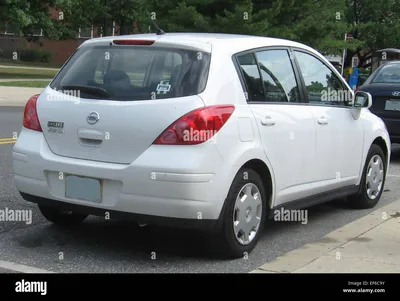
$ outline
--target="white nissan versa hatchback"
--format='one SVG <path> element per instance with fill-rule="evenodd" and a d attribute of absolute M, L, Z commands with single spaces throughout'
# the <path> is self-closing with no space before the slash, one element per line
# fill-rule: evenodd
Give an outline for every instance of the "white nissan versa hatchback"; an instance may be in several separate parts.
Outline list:
<path fill-rule="evenodd" d="M 14 183 L 24 199 L 38 204 L 42 214 L 51 222 L 66 226 L 76 225 L 90 215 L 122 218 L 127 214 L 138 223 L 187 228 L 209 231 L 223 255 L 235 258 L 251 251 L 256 245 L 265 221 L 278 209 L 294 210 L 343 197 L 355 208 L 370 208 L 376 205 L 381 196 L 390 159 L 390 140 L 383 121 L 369 111 L 373 99 L 367 92 L 353 92 L 333 66 L 318 52 L 302 44 L 273 38 L 220 34 L 168 33 L 107 37 L 88 40 L 80 46 L 42 93 L 29 98 L 24 113 L 22 130 L 13 150 Z"/>

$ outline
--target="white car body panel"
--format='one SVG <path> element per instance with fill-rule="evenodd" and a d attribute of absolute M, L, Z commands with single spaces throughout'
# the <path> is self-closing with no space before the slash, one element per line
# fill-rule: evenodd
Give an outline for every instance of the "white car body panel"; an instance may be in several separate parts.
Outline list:
<path fill-rule="evenodd" d="M 45 138 L 51 150 L 57 155 L 104 162 L 127 164 L 134 162 L 154 141 L 162 131 L 178 118 L 192 110 L 204 106 L 202 99 L 197 96 L 193 96 L 170 99 L 163 99 L 127 102 L 119 101 L 91 100 L 80 98 L 79 102 L 69 101 L 51 101 L 60 97 L 61 92 L 55 91 L 48 86 L 42 93 L 38 105 L 38 113 L 41 120 Z M 50 121 L 64 122 L 64 134 L 56 134 L 48 132 L 47 123 Z M 86 118 L 90 112 L 97 112 L 100 117 L 99 123 L 89 126 Z M 89 139 L 96 139 L 96 143 L 88 143 Z M 156 102 L 157 110 L 153 109 Z M 62 105 L 62 110 L 57 109 Z M 117 150 L 119 155 L 114 155 Z M 134 132 L 134 138 L 130 137 Z"/>
<path fill-rule="evenodd" d="M 299 198 L 306 197 L 313 194 L 314 190 L 309 184 L 315 182 L 314 162 L 315 154 L 315 128 L 311 111 L 307 106 L 295 105 L 288 107 L 284 105 L 279 105 L 249 104 L 252 110 L 257 123 L 265 153 L 274 168 L 274 174 L 277 180 L 275 188 L 275 198 L 274 205 L 279 205 Z M 262 122 L 266 119 L 274 124 L 263 125 Z"/>
<path fill-rule="evenodd" d="M 359 176 L 359 168 L 362 162 L 359 154 L 363 151 L 363 123 L 354 119 L 351 113 L 351 108 L 340 108 L 320 106 L 312 106 L 311 109 L 315 120 L 316 132 L 316 143 L 315 162 L 316 178 L 320 181 L 326 182 L 325 189 L 335 189 L 343 186 L 356 184 Z M 321 124 L 317 121 L 325 117 L 327 124 Z"/>

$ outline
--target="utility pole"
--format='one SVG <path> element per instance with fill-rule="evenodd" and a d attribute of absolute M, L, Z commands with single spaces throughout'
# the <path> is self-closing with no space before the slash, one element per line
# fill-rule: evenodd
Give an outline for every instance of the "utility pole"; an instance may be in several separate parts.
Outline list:
<path fill-rule="evenodd" d="M 344 73 L 344 69 L 346 54 L 346 48 L 344 48 L 342 58 L 342 63 L 341 74 L 343 78 Z M 347 33 L 346 31 L 345 38 L 344 40 L 347 41 Z"/>

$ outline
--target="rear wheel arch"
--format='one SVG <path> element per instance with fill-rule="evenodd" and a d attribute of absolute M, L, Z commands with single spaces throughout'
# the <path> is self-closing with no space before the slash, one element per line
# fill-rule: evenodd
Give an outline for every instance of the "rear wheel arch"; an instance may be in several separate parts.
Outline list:
<path fill-rule="evenodd" d="M 223 216 L 226 209 L 226 205 L 227 201 L 228 193 L 231 188 L 233 182 L 238 173 L 245 168 L 254 170 L 261 178 L 264 186 L 264 189 L 266 193 L 267 209 L 271 208 L 273 204 L 274 186 L 275 186 L 273 178 L 273 174 L 268 164 L 261 159 L 256 157 L 257 158 L 249 159 L 241 164 L 235 166 L 239 166 L 236 170 L 230 174 L 234 175 L 227 181 L 227 185 L 226 194 L 224 198 L 220 214 L 219 222 L 216 228 L 218 231 L 221 221 L 222 221 L 221 217 Z M 264 212 L 267 214 L 269 212 Z"/>
<path fill-rule="evenodd" d="M 272 208 L 273 194 L 273 186 L 272 175 L 269 168 L 266 163 L 259 159 L 252 159 L 247 162 L 242 166 L 241 166 L 239 170 L 246 168 L 254 170 L 260 177 L 264 185 L 264 189 L 265 189 L 267 203 L 269 207 L 267 208 Z"/>

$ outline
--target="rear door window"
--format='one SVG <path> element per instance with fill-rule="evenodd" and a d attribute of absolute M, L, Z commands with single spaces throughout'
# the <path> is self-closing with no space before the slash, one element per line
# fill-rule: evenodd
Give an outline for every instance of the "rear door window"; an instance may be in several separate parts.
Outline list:
<path fill-rule="evenodd" d="M 265 97 L 260 73 L 258 67 L 256 59 L 253 53 L 246 54 L 237 56 L 238 61 L 245 83 L 247 87 L 247 93 L 248 93 L 247 97 L 248 101 L 256 102 L 260 102 L 265 101 Z"/>
<path fill-rule="evenodd" d="M 210 59 L 209 53 L 181 49 L 169 48 L 134 46 L 112 46 L 83 47 L 79 49 L 55 78 L 50 87 L 61 92 L 68 91 L 69 95 L 73 89 L 79 90 L 79 95 L 84 98 L 104 99 L 126 101 L 182 97 L 199 94 L 205 89 L 209 69 Z"/>
<path fill-rule="evenodd" d="M 264 88 L 266 95 L 266 101 L 271 102 L 300 102 L 299 90 L 291 60 L 287 50 L 276 49 L 274 50 L 269 50 L 258 52 L 256 54 L 259 64 L 263 80 Z"/>

